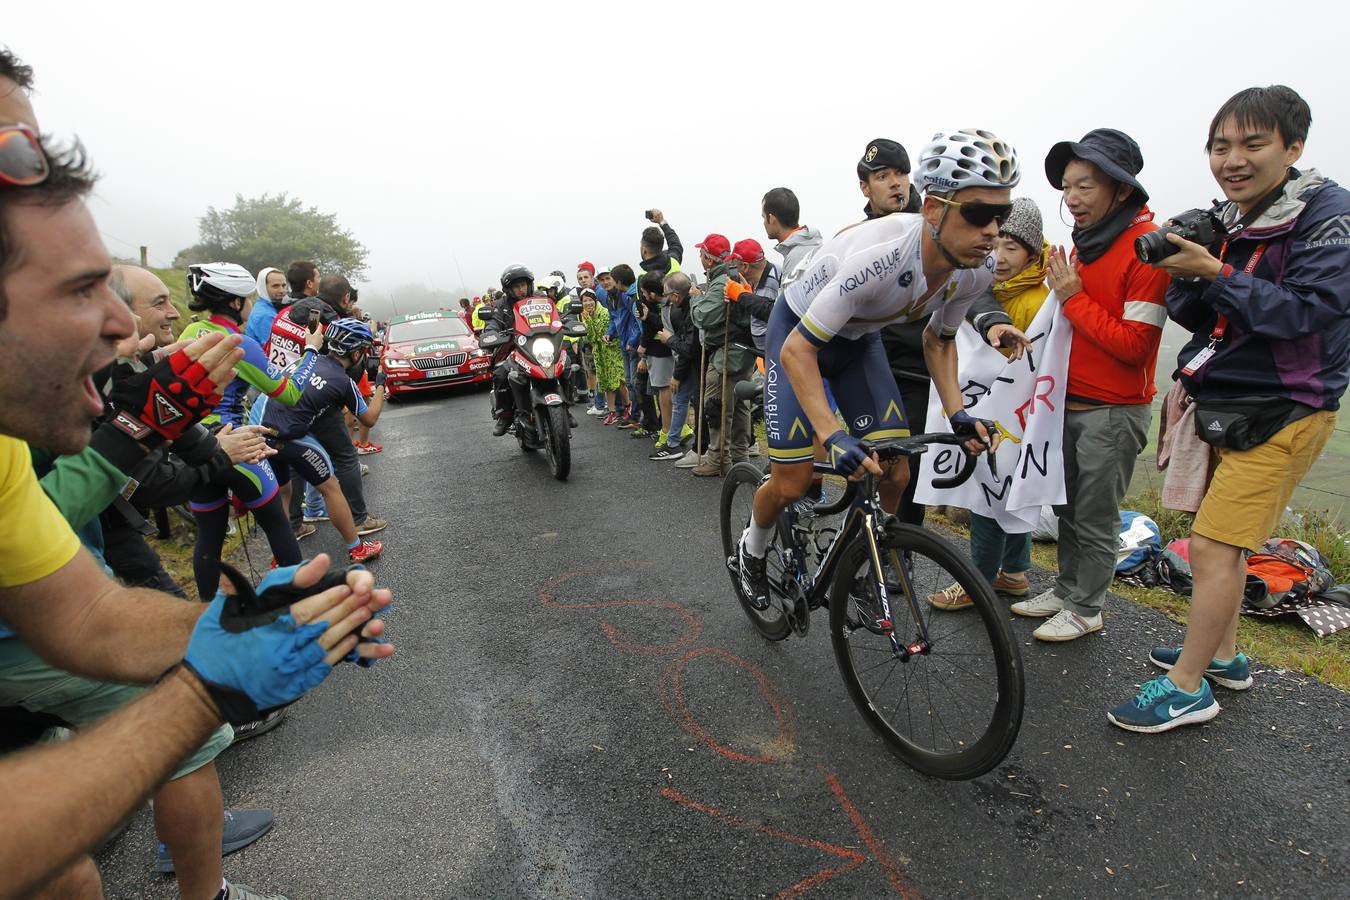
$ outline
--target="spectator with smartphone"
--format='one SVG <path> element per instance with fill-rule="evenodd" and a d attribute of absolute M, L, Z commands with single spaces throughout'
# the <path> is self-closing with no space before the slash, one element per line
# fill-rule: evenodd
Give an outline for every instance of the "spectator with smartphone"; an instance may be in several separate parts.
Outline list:
<path fill-rule="evenodd" d="M 679 271 L 683 256 L 683 246 L 676 232 L 666 221 L 660 209 L 648 209 L 644 215 L 655 224 L 644 229 L 640 242 L 640 268 L 645 273 L 653 273 L 663 278 L 670 274 Z"/>

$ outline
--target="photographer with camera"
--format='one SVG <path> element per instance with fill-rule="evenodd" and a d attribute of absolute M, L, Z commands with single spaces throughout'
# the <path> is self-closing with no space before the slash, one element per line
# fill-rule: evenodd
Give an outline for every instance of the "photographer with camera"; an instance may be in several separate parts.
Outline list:
<path fill-rule="evenodd" d="M 1171 318 L 1194 333 L 1178 356 L 1178 377 L 1195 406 L 1198 435 L 1217 453 L 1218 464 L 1193 524 L 1189 550 L 1194 582 L 1188 627 L 1183 648 L 1154 648 L 1149 660 L 1170 673 L 1145 684 L 1136 697 L 1109 710 L 1108 719 L 1128 731 L 1157 732 L 1212 719 L 1221 710 L 1207 681 L 1240 691 L 1252 685 L 1248 660 L 1235 645 L 1246 574 L 1243 550 L 1256 551 L 1276 526 L 1294 490 L 1319 455 L 1334 428 L 1350 362 L 1350 192 L 1314 171 L 1293 168 L 1303 151 L 1312 116 L 1306 102 L 1290 88 L 1278 85 L 1241 91 L 1226 102 L 1211 121 L 1206 144 L 1211 172 L 1227 199 L 1211 210 L 1189 210 L 1138 247 L 1139 255 L 1173 278 L 1165 299 Z"/>
<path fill-rule="evenodd" d="M 1047 260 L 1047 278 L 1073 328 L 1065 406 L 1063 437 L 1066 503 L 1059 508 L 1058 577 L 1052 589 L 1010 607 L 1019 615 L 1050 618 L 1032 633 L 1041 641 L 1069 641 L 1103 629 L 1102 604 L 1114 574 L 1119 528 L 1119 505 L 1128 488 L 1136 458 L 1147 442 L 1157 354 L 1166 317 L 1166 275 L 1137 260 L 1134 249 L 1136 240 L 1157 229 L 1147 205 L 1148 195 L 1137 177 L 1144 163 L 1137 143 L 1125 133 L 1105 127 L 1088 132 L 1079 142 L 1064 141 L 1052 146 L 1044 165 L 1050 183 L 1063 191 L 1063 203 L 1074 219 L 1072 259 L 1060 248 L 1051 248 Z"/>

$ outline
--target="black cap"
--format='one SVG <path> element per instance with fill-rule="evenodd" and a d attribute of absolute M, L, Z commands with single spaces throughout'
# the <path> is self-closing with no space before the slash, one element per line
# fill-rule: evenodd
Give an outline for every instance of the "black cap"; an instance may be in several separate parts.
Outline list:
<path fill-rule="evenodd" d="M 1045 172 L 1053 188 L 1062 189 L 1063 175 L 1070 161 L 1079 159 L 1092 163 L 1117 182 L 1130 185 L 1144 202 L 1148 200 L 1148 194 L 1136 177 L 1143 167 L 1142 153 L 1138 145 L 1129 135 L 1114 129 L 1103 128 L 1090 131 L 1079 142 L 1061 141 L 1052 147 L 1045 160 Z"/>
<path fill-rule="evenodd" d="M 859 169 L 869 172 L 873 172 L 890 167 L 897 168 L 904 174 L 910 173 L 911 167 L 907 152 L 901 144 L 893 140 L 878 138 L 870 142 L 858 164 Z"/>

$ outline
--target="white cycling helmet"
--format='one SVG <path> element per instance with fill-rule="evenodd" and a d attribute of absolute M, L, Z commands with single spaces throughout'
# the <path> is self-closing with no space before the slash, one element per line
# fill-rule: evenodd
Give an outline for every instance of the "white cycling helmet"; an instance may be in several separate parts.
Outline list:
<path fill-rule="evenodd" d="M 1014 148 L 991 132 L 979 129 L 964 129 L 959 131 L 936 134 L 922 150 L 912 174 L 924 193 L 944 194 L 971 187 L 1012 188 L 1020 182 L 1020 165 Z"/>
<path fill-rule="evenodd" d="M 545 293 L 551 289 L 560 294 L 565 284 L 564 279 L 558 275 L 550 274 L 540 278 L 536 287 L 538 292 Z"/>
<path fill-rule="evenodd" d="M 195 303 L 189 303 L 189 307 L 200 310 L 218 304 L 246 298 L 256 290 L 257 282 L 247 269 L 235 263 L 214 262 L 203 264 L 193 264 L 188 267 L 187 278 L 187 289 Z"/>

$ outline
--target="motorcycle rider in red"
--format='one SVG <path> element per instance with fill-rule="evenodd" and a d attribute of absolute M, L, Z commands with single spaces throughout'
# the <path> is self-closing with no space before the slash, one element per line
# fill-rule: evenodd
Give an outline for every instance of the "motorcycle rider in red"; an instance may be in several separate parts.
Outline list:
<path fill-rule="evenodd" d="M 504 270 L 500 279 L 504 292 L 485 321 L 482 337 L 488 338 L 498 334 L 515 335 L 515 305 L 518 301 L 537 295 L 533 273 L 522 264 L 513 264 Z M 510 356 L 514 343 L 509 339 L 497 347 L 494 356 L 493 393 L 496 423 L 493 430 L 494 436 L 501 436 L 510 429 L 515 417 L 515 396 L 508 380 L 511 364 L 503 364 Z M 571 397 L 571 359 L 564 349 L 565 364 L 560 380 L 563 396 Z M 558 309 L 558 316 L 565 327 L 579 324 L 575 309 Z M 569 408 L 566 413 L 570 428 L 577 428 L 577 422 Z"/>

